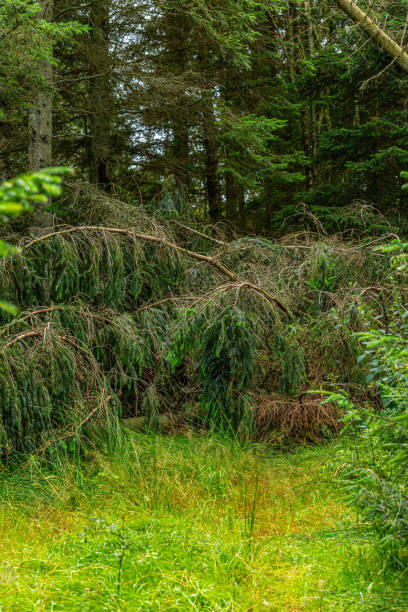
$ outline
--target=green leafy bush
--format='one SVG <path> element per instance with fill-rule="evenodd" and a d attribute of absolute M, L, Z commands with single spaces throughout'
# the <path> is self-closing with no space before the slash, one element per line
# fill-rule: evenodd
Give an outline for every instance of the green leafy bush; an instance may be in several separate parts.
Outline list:
<path fill-rule="evenodd" d="M 344 394 L 330 395 L 330 401 L 337 401 L 347 412 L 345 419 L 346 432 L 352 431 L 356 437 L 358 450 L 348 451 L 344 476 L 344 482 L 352 503 L 356 506 L 364 519 L 373 526 L 379 537 L 380 544 L 390 553 L 393 560 L 406 566 L 404 551 L 408 542 L 408 352 L 408 308 L 404 301 L 399 298 L 389 307 L 386 328 L 372 328 L 356 334 L 363 348 L 359 361 L 366 369 L 366 382 L 378 399 L 378 407 L 357 406 Z M 395 268 L 401 269 L 400 260 L 396 256 L 390 264 Z M 396 252 L 395 244 L 383 251 Z"/>

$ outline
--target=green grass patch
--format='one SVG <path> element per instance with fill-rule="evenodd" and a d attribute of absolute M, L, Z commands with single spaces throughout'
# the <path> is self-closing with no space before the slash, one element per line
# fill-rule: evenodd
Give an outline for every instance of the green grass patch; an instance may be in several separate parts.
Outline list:
<path fill-rule="evenodd" d="M 338 445 L 298 448 L 295 453 L 280 455 L 263 445 L 243 445 L 214 438 L 188 437 L 172 439 L 155 435 L 127 434 L 113 451 L 89 453 L 86 458 L 50 471 L 38 460 L 11 474 L 3 474 L 0 484 L 0 607 L 1 611 L 61 610 L 118 611 L 219 610 L 244 611 L 267 610 L 408 610 L 408 596 L 400 577 L 387 570 L 376 547 L 375 538 L 345 504 L 334 468 Z"/>

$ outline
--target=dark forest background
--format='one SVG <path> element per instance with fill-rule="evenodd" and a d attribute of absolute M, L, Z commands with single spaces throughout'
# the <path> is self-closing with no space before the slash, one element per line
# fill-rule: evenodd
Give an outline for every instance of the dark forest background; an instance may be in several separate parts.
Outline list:
<path fill-rule="evenodd" d="M 386 214 L 392 222 L 404 227 L 407 196 L 401 192 L 400 171 L 408 166 L 407 133 L 407 73 L 333 2 L 264 0 L 215 0 L 209 3 L 168 0 L 107 0 L 67 2 L 63 0 L 42 1 L 42 16 L 50 23 L 49 29 L 36 27 L 26 13 L 33 2 L 2 2 L 0 29 L 3 50 L 0 68 L 0 179 L 6 179 L 37 165 L 30 152 L 36 129 L 30 114 L 39 95 L 52 100 L 52 149 L 45 153 L 47 165 L 66 165 L 77 169 L 77 181 L 88 182 L 131 203 L 174 215 L 192 215 L 215 222 L 226 220 L 244 232 L 277 233 L 315 215 L 329 231 L 343 231 L 349 220 L 358 224 L 358 217 L 375 220 L 372 206 Z M 406 32 L 406 8 L 404 2 L 382 1 L 372 6 L 359 5 L 397 41 L 403 43 Z M 44 69 L 44 54 L 53 55 L 53 70 Z M 55 204 L 57 212 L 71 222 L 72 213 Z"/>

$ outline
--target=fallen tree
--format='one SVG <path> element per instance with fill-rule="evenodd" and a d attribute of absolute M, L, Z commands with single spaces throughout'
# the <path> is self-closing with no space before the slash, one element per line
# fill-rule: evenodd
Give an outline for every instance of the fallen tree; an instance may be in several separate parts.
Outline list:
<path fill-rule="evenodd" d="M 241 287 L 246 287 L 257 292 L 268 300 L 276 304 L 284 314 L 289 314 L 287 307 L 285 307 L 281 300 L 271 295 L 260 286 L 247 282 L 241 283 L 239 276 L 221 263 L 216 256 L 207 256 L 190 250 L 169 241 L 162 237 L 143 234 L 130 230 L 118 228 L 113 228 L 102 226 L 83 226 L 69 228 L 49 233 L 31 241 L 22 248 L 28 249 L 42 241 L 47 240 L 55 236 L 61 236 L 77 232 L 82 232 L 86 231 L 107 233 L 123 235 L 135 241 L 140 240 L 155 243 L 183 254 L 189 257 L 214 266 L 216 269 L 231 280 L 239 283 Z M 187 227 L 182 225 L 184 229 Z"/>
<path fill-rule="evenodd" d="M 360 9 L 356 3 L 351 0 L 335 0 L 338 6 L 350 17 L 352 21 L 366 32 L 374 42 L 382 48 L 385 53 L 407 73 L 408 73 L 408 53 L 392 38 L 370 18 L 368 14 Z"/>
<path fill-rule="evenodd" d="M 341 378 L 356 385 L 362 367 L 356 365 L 357 346 L 351 332 L 362 328 L 360 305 L 367 303 L 380 315 L 385 294 L 370 291 L 381 283 L 381 257 L 362 245 L 351 247 L 334 238 L 312 239 L 306 234 L 291 237 L 287 245 L 251 237 L 209 240 L 200 229 L 181 227 L 141 216 L 137 227 L 111 227 L 103 224 L 56 228 L 32 240 L 21 240 L 20 251 L 0 264 L 3 297 L 21 308 L 17 318 L 5 312 L 0 315 L 0 354 L 2 379 L 0 389 L 0 448 L 4 454 L 19 449 L 49 448 L 48 440 L 82 439 L 92 427 L 120 418 L 135 418 L 159 427 L 164 413 L 177 415 L 175 422 L 237 431 L 248 437 L 266 436 L 268 427 L 281 431 L 280 435 L 301 437 L 302 429 L 318 432 L 332 427 L 332 417 L 314 409 L 309 419 L 297 395 L 311 387 Z M 270 420 L 265 416 L 265 397 L 271 397 L 271 406 L 279 406 Z M 288 397 L 292 400 L 275 405 L 273 398 Z M 347 333 L 339 324 L 339 320 L 349 320 Z"/>

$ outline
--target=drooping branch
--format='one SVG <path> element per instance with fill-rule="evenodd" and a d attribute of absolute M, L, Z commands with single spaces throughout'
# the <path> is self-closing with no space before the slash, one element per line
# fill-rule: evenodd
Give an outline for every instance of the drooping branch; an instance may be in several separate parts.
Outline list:
<path fill-rule="evenodd" d="M 408 72 L 408 53 L 393 39 L 370 18 L 367 13 L 361 10 L 353 0 L 336 0 L 337 5 L 353 20 L 353 22 L 363 29 L 407 74 Z"/>
<path fill-rule="evenodd" d="M 21 333 L 16 336 L 2 347 L 2 349 L 8 349 L 14 345 L 15 344 L 26 339 L 43 335 L 43 330 L 31 330 L 33 331 L 29 331 Z"/>
<path fill-rule="evenodd" d="M 23 332 L 18 334 L 15 336 L 3 346 L 2 345 L 1 350 L 5 350 L 10 348 L 14 345 L 20 342 L 30 338 L 39 337 L 44 337 L 45 334 L 48 327 L 45 328 Z M 82 353 L 83 353 L 89 358 L 90 356 L 87 350 L 82 347 L 76 342 L 71 338 L 64 335 L 58 335 L 59 339 L 64 342 L 71 345 L 77 350 Z"/>
<path fill-rule="evenodd" d="M 23 250 L 26 250 L 41 242 L 56 236 L 61 236 L 83 231 L 90 231 L 105 232 L 125 236 L 134 241 L 139 240 L 157 244 L 176 251 L 189 257 L 209 264 L 214 267 L 221 273 L 236 283 L 242 283 L 242 279 L 235 273 L 218 261 L 216 257 L 204 255 L 185 248 L 177 244 L 160 237 L 134 232 L 135 231 L 119 228 L 113 228 L 101 226 L 83 226 L 79 227 L 73 227 L 62 230 L 52 232 L 35 239 L 23 246 Z M 285 315 L 289 314 L 288 308 L 276 297 L 272 295 L 261 287 L 252 283 L 246 282 L 247 287 L 262 295 L 269 301 L 277 306 Z"/>
<path fill-rule="evenodd" d="M 52 444 L 59 443 L 63 441 L 71 438 L 77 435 L 81 429 L 98 411 L 112 399 L 112 396 L 108 395 L 107 397 L 103 398 L 103 401 L 98 404 L 79 424 L 77 427 L 70 432 L 57 439 L 51 439 L 45 444 L 38 448 L 30 457 L 29 461 L 22 465 L 26 466 L 29 465 L 33 458 L 46 451 Z"/>
<path fill-rule="evenodd" d="M 219 245 L 224 246 L 227 244 L 225 242 L 218 239 L 216 239 L 202 232 L 201 232 L 194 228 L 192 228 L 184 224 L 174 220 L 173 222 L 178 226 L 181 228 L 206 239 Z"/>
<path fill-rule="evenodd" d="M 44 307 L 37 309 L 18 319 L 14 320 L 10 323 L 1 327 L 0 332 L 0 336 L 4 335 L 8 330 L 11 327 L 17 324 L 19 324 L 35 316 L 50 312 L 57 309 L 60 309 L 61 307 L 57 305 L 49 307 Z"/>

